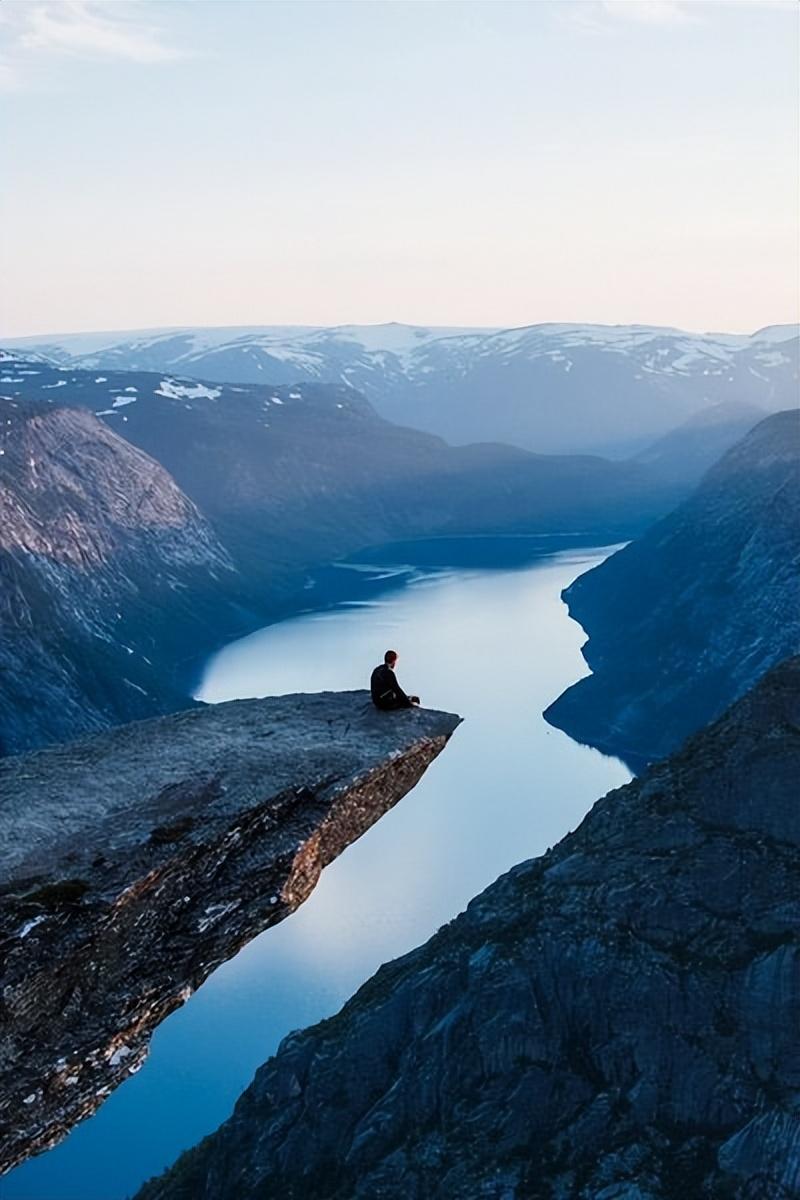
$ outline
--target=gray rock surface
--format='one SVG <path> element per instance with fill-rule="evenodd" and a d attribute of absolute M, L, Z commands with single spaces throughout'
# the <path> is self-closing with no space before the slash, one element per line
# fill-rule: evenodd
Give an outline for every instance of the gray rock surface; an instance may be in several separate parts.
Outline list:
<path fill-rule="evenodd" d="M 564 593 L 571 614 L 590 635 L 582 652 L 593 672 L 563 693 L 545 712 L 546 719 L 578 739 L 624 758 L 636 769 L 673 751 L 688 735 L 714 718 L 776 662 L 800 651 L 800 411 L 787 411 L 764 419 L 710 470 L 694 494 L 675 511 L 595 569 L 579 577 Z"/>
<path fill-rule="evenodd" d="M 411 789 L 458 725 L 459 717 L 423 708 L 380 714 L 362 691 L 230 702 L 129 725 L 88 739 L 0 762 L 0 987 L 3 1039 L 0 1060 L 0 1170 L 7 1170 L 32 1153 L 51 1146 L 143 1063 L 152 1029 L 193 992 L 213 970 L 259 932 L 285 918 L 310 894 L 323 868 Z"/>
<path fill-rule="evenodd" d="M 578 829 L 542 858 L 523 863 L 499 879 L 423 947 L 384 967 L 330 1020 L 285 1038 L 276 1056 L 262 1067 L 225 1124 L 139 1193 L 140 1200 L 494 1200 L 788 1200 L 800 1195 L 800 853 L 800 658 L 778 667 L 713 725 L 688 741 L 680 752 L 597 803 Z"/>

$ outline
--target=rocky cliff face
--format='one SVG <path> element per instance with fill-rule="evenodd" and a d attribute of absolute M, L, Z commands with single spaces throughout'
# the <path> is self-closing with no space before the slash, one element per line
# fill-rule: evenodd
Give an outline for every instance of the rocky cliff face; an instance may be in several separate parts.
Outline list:
<path fill-rule="evenodd" d="M 697 491 L 673 513 L 599 567 L 581 577 L 564 592 L 572 616 L 582 624 L 590 636 L 583 653 L 593 673 L 567 690 L 545 713 L 546 718 L 576 738 L 620 756 L 636 768 L 668 753 L 750 687 L 769 666 L 800 649 L 800 412 L 778 413 L 760 423 L 709 472 Z"/>
<path fill-rule="evenodd" d="M 285 1039 L 276 1057 L 261 1068 L 225 1125 L 139 1193 L 139 1200 L 380 1200 L 473 1200 L 477 1196 L 537 1200 L 785 1200 L 800 1195 L 800 855 L 800 824 L 795 789 L 800 763 L 800 659 L 777 668 L 718 721 L 640 779 L 600 800 L 578 829 L 542 858 L 521 864 L 490 887 L 423 947 L 381 969 L 334 1018 Z"/>
<path fill-rule="evenodd" d="M 110 430 L 88 412 L 50 404 L 0 399 L 0 754 L 12 753 L 187 704 L 172 670 L 198 639 L 207 642 L 226 627 L 233 635 L 245 626 L 244 614 L 256 604 L 209 523 L 160 465 Z"/>
<path fill-rule="evenodd" d="M 143 1063 L 152 1030 L 221 964 L 256 934 L 290 914 L 311 892 L 322 869 L 413 787 L 459 723 L 459 718 L 422 708 L 387 714 L 374 710 L 365 691 L 233 702 L 130 725 L 63 747 L 8 759 L 0 765 L 0 921 L 3 1052 L 0 1061 L 0 1171 L 57 1141 Z"/>

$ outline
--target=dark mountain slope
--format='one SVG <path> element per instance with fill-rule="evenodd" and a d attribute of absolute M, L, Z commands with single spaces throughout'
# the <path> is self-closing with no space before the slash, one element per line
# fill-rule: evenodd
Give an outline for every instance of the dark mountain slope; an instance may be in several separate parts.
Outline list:
<path fill-rule="evenodd" d="M 764 411 L 752 404 L 736 401 L 726 401 L 713 405 L 694 416 L 637 454 L 632 460 L 646 467 L 657 478 L 688 487 L 696 486 L 708 470 L 764 417 Z"/>
<path fill-rule="evenodd" d="M 0 399 L 0 753 L 15 752 L 186 704 L 186 697 L 172 680 L 174 664 L 192 651 L 193 643 L 226 626 L 233 634 L 255 618 L 243 610 L 248 598 L 242 581 L 207 522 L 161 466 L 108 429 L 88 412 L 24 401 Z"/>
<path fill-rule="evenodd" d="M 575 581 L 564 593 L 571 613 L 590 634 L 583 653 L 593 673 L 572 686 L 545 713 L 548 720 L 580 740 L 621 756 L 634 766 L 664 756 L 746 690 L 768 667 L 800 648 L 800 412 L 775 414 L 760 423 L 712 469 L 690 499 L 633 543 Z"/>
<path fill-rule="evenodd" d="M 517 1200 L 787 1200 L 800 1196 L 800 919 L 800 825 L 794 791 L 800 763 L 800 659 L 780 665 L 711 727 L 691 739 L 677 755 L 598 802 L 578 829 L 542 858 L 523 863 L 497 881 L 423 947 L 381 969 L 334 1018 L 285 1039 L 276 1056 L 261 1068 L 224 1125 L 139 1193 L 139 1200 L 468 1200 L 480 1196 Z"/>

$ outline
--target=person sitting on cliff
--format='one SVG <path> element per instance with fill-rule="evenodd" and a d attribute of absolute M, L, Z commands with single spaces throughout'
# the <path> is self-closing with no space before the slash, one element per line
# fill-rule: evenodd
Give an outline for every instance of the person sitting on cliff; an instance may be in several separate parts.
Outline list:
<path fill-rule="evenodd" d="M 384 662 L 374 669 L 371 676 L 370 687 L 373 704 L 381 710 L 392 710 L 411 707 L 420 703 L 419 696 L 410 696 L 405 693 L 397 681 L 394 668 L 398 660 L 398 653 L 393 650 L 387 650 L 384 656 Z"/>

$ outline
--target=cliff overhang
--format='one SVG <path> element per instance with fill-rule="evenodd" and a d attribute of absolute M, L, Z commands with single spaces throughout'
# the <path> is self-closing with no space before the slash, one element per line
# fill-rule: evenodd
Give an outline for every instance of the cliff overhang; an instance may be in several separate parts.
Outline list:
<path fill-rule="evenodd" d="M 257 934 L 292 913 L 311 893 L 322 870 L 412 788 L 461 722 L 457 716 L 423 708 L 380 714 L 362 691 L 235 701 L 123 726 L 101 735 L 0 762 L 0 968 L 4 1042 L 0 1065 L 0 1173 L 60 1141 L 76 1122 L 94 1112 L 105 1097 L 144 1063 L 152 1031 L 220 965 Z"/>

